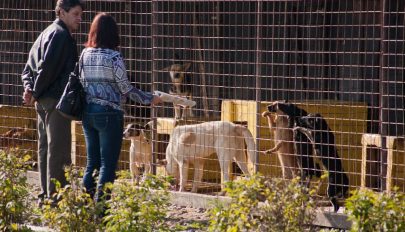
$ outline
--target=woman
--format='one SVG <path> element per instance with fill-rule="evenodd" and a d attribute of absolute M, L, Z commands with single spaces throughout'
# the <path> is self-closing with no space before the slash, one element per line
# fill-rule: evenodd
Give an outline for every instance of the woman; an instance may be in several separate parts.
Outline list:
<path fill-rule="evenodd" d="M 118 28 L 114 18 L 107 14 L 103 13 L 99 13 L 92 22 L 85 49 L 83 50 L 80 62 L 81 72 L 81 81 L 85 89 L 87 105 L 83 117 L 83 128 L 86 142 L 87 156 L 87 164 L 83 180 L 84 186 L 92 196 L 96 193 L 95 200 L 101 202 L 103 193 L 103 187 L 106 183 L 114 181 L 116 168 L 122 144 L 123 124 L 123 112 L 121 104 L 127 95 L 133 100 L 143 104 L 152 105 L 160 103 L 161 99 L 151 93 L 142 91 L 132 86 L 127 77 L 125 66 L 121 55 L 117 48 L 119 44 Z M 99 170 L 99 179 L 96 187 L 96 184 L 93 175 L 94 170 Z"/>

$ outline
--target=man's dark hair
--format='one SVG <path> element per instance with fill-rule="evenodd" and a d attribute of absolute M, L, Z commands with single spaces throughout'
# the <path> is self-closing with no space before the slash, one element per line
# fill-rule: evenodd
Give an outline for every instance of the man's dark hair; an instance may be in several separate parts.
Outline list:
<path fill-rule="evenodd" d="M 69 12 L 70 9 L 77 6 L 81 6 L 82 9 L 84 9 L 84 2 L 81 0 L 57 0 L 56 6 L 55 8 L 55 12 L 58 17 L 60 14 L 60 10 L 62 9 L 67 12 Z"/>

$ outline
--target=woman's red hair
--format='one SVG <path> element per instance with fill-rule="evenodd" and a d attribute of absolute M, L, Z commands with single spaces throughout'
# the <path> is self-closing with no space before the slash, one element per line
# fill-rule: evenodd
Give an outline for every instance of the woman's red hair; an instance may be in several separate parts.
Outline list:
<path fill-rule="evenodd" d="M 119 40 L 118 27 L 113 17 L 105 13 L 98 13 L 95 17 L 91 25 L 89 33 L 87 42 L 85 44 L 86 47 L 116 49 L 119 45 Z"/>

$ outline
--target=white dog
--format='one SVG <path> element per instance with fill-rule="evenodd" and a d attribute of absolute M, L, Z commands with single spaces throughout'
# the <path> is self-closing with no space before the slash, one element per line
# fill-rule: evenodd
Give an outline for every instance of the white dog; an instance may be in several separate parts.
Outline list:
<path fill-rule="evenodd" d="M 144 126 L 137 124 L 128 124 L 123 134 L 124 138 L 131 140 L 130 151 L 130 171 L 133 179 L 137 184 L 139 181 L 140 173 L 139 168 L 144 167 L 144 174 L 150 174 L 152 169 L 151 165 L 152 161 L 152 149 L 151 144 L 146 134 L 150 129 L 150 125 L 149 123 Z"/>
<path fill-rule="evenodd" d="M 196 192 L 201 181 L 203 173 L 204 159 L 214 153 L 217 154 L 221 170 L 222 183 L 229 180 L 229 175 L 232 161 L 235 161 L 244 174 L 248 175 L 249 171 L 245 151 L 245 142 L 247 146 L 249 160 L 254 164 L 255 163 L 255 143 L 251 133 L 247 128 L 230 122 L 216 121 L 192 125 L 179 126 L 174 129 L 171 135 L 166 151 L 166 169 L 169 175 L 174 176 L 180 183 L 180 187 L 179 191 L 184 191 L 187 181 L 189 164 L 193 162 L 194 168 L 194 181 L 191 191 Z"/>

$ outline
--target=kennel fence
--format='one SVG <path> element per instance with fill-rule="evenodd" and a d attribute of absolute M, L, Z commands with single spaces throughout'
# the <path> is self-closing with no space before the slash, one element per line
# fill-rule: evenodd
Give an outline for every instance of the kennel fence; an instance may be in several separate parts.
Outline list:
<path fill-rule="evenodd" d="M 191 63 L 187 73 L 191 78 L 191 86 L 197 105 L 193 110 L 195 117 L 174 121 L 173 106 L 167 104 L 153 108 L 128 101 L 124 105 L 127 112 L 126 122 L 137 122 L 144 123 L 151 119 L 158 123 L 154 131 L 154 160 L 164 158 L 170 132 L 175 126 L 217 120 L 236 122 L 247 126 L 255 138 L 258 162 L 254 165 L 258 171 L 269 176 L 281 177 L 280 163 L 275 155 L 262 155 L 260 151 L 270 148 L 275 142 L 265 120 L 261 115 L 267 105 L 276 100 L 287 100 L 312 113 L 320 113 L 326 120 L 335 137 L 337 150 L 345 171 L 349 177 L 349 187 L 353 189 L 363 185 L 378 190 L 384 190 L 387 186 L 398 186 L 401 191 L 405 191 L 404 112 L 404 81 L 405 3 L 400 0 L 322 0 L 302 1 L 298 0 L 270 1 L 177 1 L 87 0 L 80 30 L 74 35 L 78 43 L 78 51 L 82 50 L 92 18 L 100 11 L 107 12 L 114 16 L 119 24 L 121 44 L 120 49 L 125 59 L 129 78 L 134 85 L 145 90 L 158 90 L 167 92 L 172 88 L 169 73 L 163 69 L 171 65 Z M 55 1 L 29 0 L 3 0 L 0 4 L 1 29 L 0 38 L 0 96 L 1 112 L 0 121 L 1 147 L 18 146 L 35 156 L 36 145 L 35 124 L 35 113 L 32 108 L 23 106 L 21 99 L 22 88 L 20 76 L 32 43 L 42 30 L 54 20 Z M 216 192 L 221 178 L 218 161 L 213 154 L 205 162 L 202 193 Z M 74 123 L 73 157 L 77 165 L 83 166 L 85 162 L 84 141 L 80 123 Z M 128 169 L 129 141 L 124 141 L 119 168 Z M 28 133 L 8 139 L 6 132 L 16 128 L 25 128 Z M 240 170 L 234 165 L 234 176 L 240 175 Z M 165 172 L 161 167 L 156 167 L 156 172 Z M 382 138 L 376 141 L 366 139 L 375 137 Z M 319 194 L 325 195 L 325 187 Z"/>

